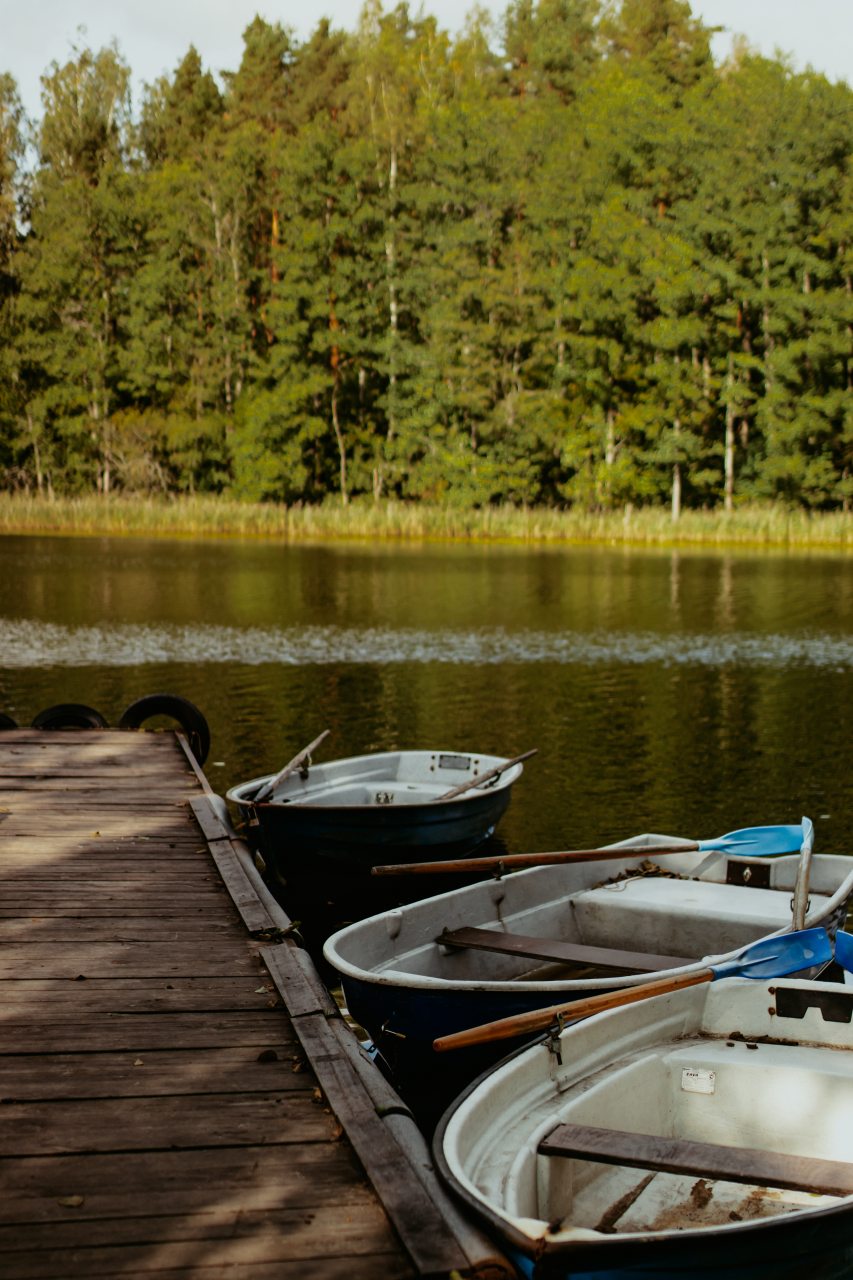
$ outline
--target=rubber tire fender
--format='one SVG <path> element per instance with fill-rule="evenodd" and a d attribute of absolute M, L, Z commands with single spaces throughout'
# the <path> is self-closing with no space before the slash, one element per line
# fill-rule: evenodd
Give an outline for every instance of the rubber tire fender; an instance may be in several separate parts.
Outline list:
<path fill-rule="evenodd" d="M 4 713 L 0 712 L 0 730 L 16 729 L 18 726 L 17 722 L 10 716 Z"/>
<path fill-rule="evenodd" d="M 45 730 L 68 729 L 103 729 L 108 727 L 106 719 L 95 709 L 84 704 L 57 704 L 47 708 L 37 714 L 32 722 L 31 727 Z"/>
<path fill-rule="evenodd" d="M 210 731 L 206 719 L 197 706 L 182 696 L 165 693 L 157 693 L 141 697 L 130 705 L 121 716 L 118 727 L 122 729 L 139 729 L 145 721 L 156 716 L 168 717 L 177 721 L 187 736 L 191 750 L 200 765 L 205 762 L 210 748 Z"/>

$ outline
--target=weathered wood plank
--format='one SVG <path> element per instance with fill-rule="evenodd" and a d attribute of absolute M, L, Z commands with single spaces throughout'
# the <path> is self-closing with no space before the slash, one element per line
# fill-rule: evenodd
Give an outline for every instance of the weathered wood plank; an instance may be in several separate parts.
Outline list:
<path fill-rule="evenodd" d="M 78 944 L 37 942 L 32 944 L 12 943 L 0 948 L 0 978 L 20 976 L 22 972 L 37 978 L 107 977 L 114 973 L 118 976 L 152 977 L 188 974 L 199 976 L 227 975 L 256 972 L 254 962 L 247 949 L 237 954 L 226 945 L 215 943 L 200 949 L 189 940 L 174 942 L 128 943 L 94 942 Z"/>
<path fill-rule="evenodd" d="M 224 824 L 208 794 L 192 799 L 190 806 L 221 876 L 249 932 L 253 934 L 271 933 L 276 930 L 277 923 L 259 897 L 242 864 L 233 845 L 230 832 Z"/>
<path fill-rule="evenodd" d="M 0 784 L 6 779 L 37 777 L 62 779 L 66 777 L 95 776 L 113 779 L 125 785 L 136 779 L 151 776 L 174 782 L 193 775 L 175 756 L 168 759 L 153 757 L 146 750 L 133 760 L 132 778 L 128 768 L 131 759 L 123 753 L 102 754 L 96 758 L 81 752 L 65 753 L 53 757 L 49 767 L 45 753 L 20 753 L 0 756 Z"/>
<path fill-rule="evenodd" d="M 0 917 L 19 917 L 30 910 L 42 916 L 66 917 L 86 919 L 111 918 L 119 911 L 127 918 L 136 915 L 147 915 L 154 909 L 163 917 L 171 915 L 182 918 L 188 909 L 182 902 L 182 896 L 176 893 L 165 897 L 154 894 L 146 894 L 143 899 L 136 892 L 124 895 L 102 894 L 96 906 L 79 898 L 63 900 L 59 895 L 41 895 L 30 900 L 18 893 L 8 896 L 4 889 L 0 893 Z M 207 900 L 208 906 L 215 906 L 218 895 L 210 894 Z M 192 896 L 196 902 L 205 896 L 200 893 Z"/>
<path fill-rule="evenodd" d="M 73 853 L 78 857 L 120 857 L 169 861 L 179 858 L 205 866 L 209 865 L 207 850 L 190 831 L 179 838 L 173 831 L 166 840 L 147 834 L 138 826 L 114 836 L 99 830 L 97 835 L 86 836 L 82 833 L 69 831 L 67 825 L 64 834 L 57 833 L 49 839 L 45 833 L 36 838 L 29 834 L 17 836 L 7 826 L 0 827 L 0 845 L 3 861 L 16 859 L 25 862 L 54 857 L 59 852 Z M 92 826 L 95 831 L 98 816 L 94 816 Z"/>
<path fill-rule="evenodd" d="M 162 894 L 182 894 L 190 899 L 213 892 L 221 900 L 227 900 L 227 892 L 217 875 L 194 867 L 187 873 L 173 863 L 151 864 L 142 868 L 115 866 L 110 874 L 102 874 L 102 868 L 96 865 L 82 866 L 70 862 L 66 868 L 57 862 L 51 871 L 41 874 L 24 867 L 11 868 L 7 875 L 0 875 L 3 886 L 0 903 L 11 894 L 30 894 L 61 899 L 76 894 L 93 907 L 99 906 L 102 894 L 127 895 L 137 892 L 139 886 L 144 887 L 147 897 L 158 896 L 158 886 L 162 884 Z"/>
<path fill-rule="evenodd" d="M 214 938 L 219 941 L 228 937 L 234 927 L 227 919 L 213 922 L 200 913 L 164 918 L 142 916 L 129 920 L 123 916 L 102 917 L 94 921 L 72 917 L 47 917 L 32 915 L 25 918 L 0 918 L 0 947 L 15 942 L 26 942 L 30 944 L 91 941 L 130 942 L 185 940 L 191 938 L 194 944 Z"/>
<path fill-rule="evenodd" d="M 220 1242 L 233 1260 L 249 1261 L 253 1258 L 316 1256 L 318 1241 L 325 1256 L 356 1256 L 382 1247 L 387 1240 L 387 1221 L 377 1202 L 364 1198 L 340 1211 L 336 1206 L 301 1207 L 295 1210 L 285 1207 L 236 1212 L 211 1205 L 206 1211 L 185 1215 L 138 1216 L 132 1219 L 92 1219 L 83 1223 L 72 1219 L 33 1227 L 28 1247 L 35 1251 L 90 1249 L 147 1242 L 165 1245 L 192 1242 Z M 16 1227 L 0 1227 L 0 1251 L 13 1247 L 18 1235 Z"/>
<path fill-rule="evenodd" d="M 147 878 L 130 871 L 123 877 L 118 873 L 104 877 L 95 876 L 87 880 L 68 880 L 68 893 L 63 893 L 66 883 L 64 878 L 53 876 L 25 880 L 20 878 L 7 883 L 0 876 L 0 902 L 5 903 L 7 892 L 18 897 L 30 892 L 34 895 L 33 915 L 40 914 L 35 902 L 52 902 L 63 907 L 71 900 L 83 901 L 97 907 L 111 900 L 120 904 L 120 915 L 126 905 L 141 905 L 166 895 L 181 905 L 182 911 L 198 902 L 199 897 L 206 891 L 231 913 L 232 906 L 227 895 L 223 897 L 221 884 L 214 879 L 202 881 L 198 884 L 189 883 L 176 872 L 160 877 L 152 875 Z"/>
<path fill-rule="evenodd" d="M 295 1255 L 280 1247 L 271 1247 L 260 1256 L 255 1252 L 235 1246 L 227 1248 L 217 1241 L 205 1249 L 193 1242 L 169 1247 L 157 1243 L 98 1249 L 80 1249 L 27 1254 L 22 1258 L 9 1254 L 9 1269 L 4 1268 L 4 1280 L 67 1280 L 71 1277 L 121 1276 L 125 1280 L 154 1275 L 159 1280 L 188 1280 L 191 1276 L 205 1280 L 235 1280 L 238 1276 L 251 1280 L 352 1280 L 355 1274 L 359 1280 L 401 1280 L 414 1274 L 411 1267 L 397 1254 L 392 1253 L 393 1244 L 389 1239 L 386 1243 L 387 1253 L 373 1252 L 359 1254 L 356 1270 L 352 1256 L 345 1253 L 336 1255 L 318 1254 L 316 1241 L 313 1254 L 300 1249 Z"/>
<path fill-rule="evenodd" d="M 162 816 L 154 822 L 150 813 L 140 809 L 135 811 L 118 804 L 112 812 L 107 806 L 97 804 L 76 810 L 73 825 L 59 813 L 44 813 L 47 803 L 43 800 L 40 806 L 33 806 L 29 813 L 22 806 L 13 817 L 4 817 L 0 823 L 0 836 L 42 841 L 70 839 L 79 840 L 86 837 L 123 838 L 138 838 L 144 834 L 159 841 L 163 848 L 193 838 L 192 828 L 179 823 L 169 824 L 164 822 Z M 175 816 L 181 815 L 181 804 L 175 804 Z"/>
<path fill-rule="evenodd" d="M 196 1150 L 91 1153 L 85 1156 L 0 1158 L 0 1176 L 5 1191 L 0 1199 L 0 1221 L 6 1225 L 118 1216 L 133 1218 L 150 1214 L 200 1210 L 211 1204 L 232 1210 L 359 1203 L 370 1187 L 346 1142 L 207 1148 Z M 60 1203 L 73 1194 L 83 1202 L 70 1206 Z"/>
<path fill-rule="evenodd" d="M 44 980 L 6 978 L 0 982 L 0 1009 L 10 1019 L 16 1009 L 49 1015 L 52 1022 L 94 1012 L 117 1013 L 224 1011 L 246 1009 L 257 1010 L 281 1004 L 273 983 L 256 977 L 229 977 L 220 975 L 208 978 L 180 975 L 169 980 L 128 978 L 90 979 L 81 984 L 75 979 Z"/>
<path fill-rule="evenodd" d="M 3 884 L 11 890 L 15 885 L 36 890 L 54 887 L 58 896 L 67 888 L 78 889 L 97 896 L 101 889 L 114 890 L 118 887 L 156 889 L 159 884 L 168 884 L 169 892 L 182 890 L 189 895 L 194 895 L 198 887 L 216 887 L 221 890 L 221 881 L 214 871 L 208 873 L 194 872 L 192 882 L 188 882 L 186 875 L 179 866 L 161 868 L 141 865 L 129 870 L 117 866 L 94 869 L 88 874 L 83 870 L 73 877 L 62 875 L 61 884 L 57 883 L 60 866 L 55 862 L 52 867 L 34 867 L 25 873 L 22 868 L 13 868 L 10 877 L 0 876 Z"/>
<path fill-rule="evenodd" d="M 85 1020 L 39 1021 L 38 1017 L 19 1022 L 3 1019 L 2 1050 L 5 1054 L 122 1051 L 141 1051 L 160 1048 L 194 1049 L 250 1045 L 265 1048 L 279 1043 L 284 1032 L 266 1013 L 237 1012 L 215 1013 L 196 1014 L 143 1015 L 131 1014 L 88 1015 Z"/>
<path fill-rule="evenodd" d="M 197 792 L 193 774 L 170 771 L 165 767 L 140 773 L 140 778 L 148 780 L 139 785 L 134 769 L 132 777 L 126 767 L 123 774 L 117 770 L 102 770 L 96 765 L 90 765 L 87 769 L 67 770 L 44 763 L 43 767 L 33 770 L 21 770 L 11 774 L 0 773 L 0 791 L 25 797 L 38 789 L 61 793 L 66 790 L 83 791 L 93 795 L 99 788 L 103 793 L 104 801 L 108 803 L 119 792 L 140 801 L 144 800 L 144 792 L 156 789 L 159 804 L 164 798 L 170 801 L 177 794 L 191 795 Z"/>
<path fill-rule="evenodd" d="M 82 1099 L 24 1103 L 11 1102 L 3 1105 L 3 1147 L 5 1156 L 39 1155 L 140 1150 L 257 1145 L 332 1141 L 338 1123 L 319 1101 L 306 1105 L 303 1088 L 297 1092 L 230 1094 L 195 1094 L 191 1108 L 183 1096 L 139 1097 L 129 1107 L 123 1099 Z"/>
<path fill-rule="evenodd" d="M 30 888 L 34 881 L 51 883 L 55 873 L 61 872 L 63 882 L 98 878 L 115 871 L 128 878 L 138 874 L 147 881 L 172 873 L 169 878 L 185 880 L 191 887 L 217 883 L 201 853 L 194 849 L 166 849 L 151 853 L 143 846 L 120 848 L 94 845 L 57 848 L 42 846 L 36 854 L 22 842 L 4 858 L 0 850 L 0 866 L 4 882 L 11 887 L 16 880 L 23 880 Z"/>
<path fill-rule="evenodd" d="M 210 850 L 223 881 L 227 887 L 231 897 L 240 914 L 249 933 L 258 933 L 275 929 L 275 922 L 255 892 L 227 839 L 211 843 Z"/>
<path fill-rule="evenodd" d="M 162 1050 L 109 1053 L 53 1053 L 40 1056 L 38 1072 L 33 1072 L 31 1061 L 15 1056 L 0 1058 L 0 1100 L 5 1106 L 12 1102 L 152 1096 L 236 1093 L 272 1094 L 314 1088 L 313 1076 L 305 1068 L 305 1060 L 295 1035 L 288 1036 L 286 1026 L 281 1028 L 281 1041 L 274 1048 L 266 1044 L 260 1052 L 257 1046 L 229 1049 L 209 1048 L 186 1051 Z"/>
<path fill-rule="evenodd" d="M 442 945 L 464 949 L 476 949 L 544 961 L 594 967 L 606 970 L 613 969 L 629 972 L 656 972 L 662 969 L 680 967 L 692 963 L 690 958 L 601 947 L 509 932 L 475 927 L 463 927 L 452 931 L 446 930 L 436 938 L 436 942 Z"/>
<path fill-rule="evenodd" d="M 557 1127 L 540 1142 L 538 1149 L 544 1155 L 576 1158 L 713 1179 L 806 1191 L 840 1197 L 853 1195 L 853 1163 L 796 1156 L 769 1150 L 744 1148 L 578 1125 L 565 1124 Z"/>

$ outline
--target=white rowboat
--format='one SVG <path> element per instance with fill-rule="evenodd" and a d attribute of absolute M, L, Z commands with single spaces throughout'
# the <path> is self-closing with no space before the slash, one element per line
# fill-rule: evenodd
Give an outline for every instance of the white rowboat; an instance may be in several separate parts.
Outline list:
<path fill-rule="evenodd" d="M 576 998 L 694 970 L 710 957 L 724 959 L 759 938 L 789 929 L 802 862 L 799 854 L 757 858 L 704 851 L 672 854 L 643 864 L 637 855 L 620 857 L 618 850 L 684 844 L 679 838 L 649 834 L 613 846 L 612 861 L 547 865 L 484 881 L 376 914 L 337 931 L 324 945 L 325 960 L 339 973 L 345 1001 L 352 1018 L 369 1033 L 389 1075 L 412 1106 L 428 1101 L 434 1116 L 463 1086 L 514 1046 L 511 1041 L 435 1055 L 433 1040 L 477 1025 Z M 831 932 L 844 918 L 853 886 L 853 859 L 817 853 L 810 859 L 808 905 L 799 927 L 826 926 Z"/>
<path fill-rule="evenodd" d="M 447 1112 L 435 1132 L 434 1146 L 439 1172 L 451 1188 L 507 1248 L 526 1277 L 692 1277 L 839 1277 L 853 1275 L 853 989 L 837 983 L 790 979 L 725 978 L 598 1014 L 517 1052 L 475 1083 Z"/>

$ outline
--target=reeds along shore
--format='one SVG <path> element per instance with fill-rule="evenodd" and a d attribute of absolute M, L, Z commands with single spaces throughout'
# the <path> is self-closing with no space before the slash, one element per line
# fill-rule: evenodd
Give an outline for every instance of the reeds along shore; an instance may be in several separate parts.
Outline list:
<path fill-rule="evenodd" d="M 0 534 L 23 534 L 203 537 L 259 537 L 294 543 L 343 540 L 434 541 L 544 545 L 585 544 L 656 546 L 708 546 L 853 552 L 853 512 L 815 513 L 769 505 L 742 506 L 731 512 L 687 511 L 674 521 L 667 509 L 631 508 L 605 512 L 500 506 L 469 510 L 456 507 L 392 501 L 356 501 L 345 506 L 336 501 L 314 506 L 243 503 L 213 496 L 166 498 L 122 496 L 53 499 L 23 494 L 0 494 Z"/>

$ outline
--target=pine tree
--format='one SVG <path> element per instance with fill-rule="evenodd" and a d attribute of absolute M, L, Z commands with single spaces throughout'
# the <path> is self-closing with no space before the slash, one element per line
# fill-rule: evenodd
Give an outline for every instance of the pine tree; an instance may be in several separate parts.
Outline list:
<path fill-rule="evenodd" d="M 0 334 L 4 335 L 0 347 L 0 475 L 4 474 L 15 484 L 27 475 L 25 459 L 27 450 L 32 448 L 34 477 L 38 486 L 41 478 L 38 451 L 38 440 L 19 428 L 21 410 L 26 398 L 12 334 L 14 300 L 18 288 L 13 262 L 19 238 L 18 223 L 19 202 L 22 196 L 20 179 L 24 150 L 24 113 L 15 82 L 9 74 L 0 76 Z"/>
<path fill-rule="evenodd" d="M 18 358 L 34 391 L 23 407 L 35 435 L 52 437 L 52 469 L 64 472 L 65 484 L 111 491 L 119 449 L 113 421 L 118 358 L 121 347 L 126 284 L 135 256 L 134 231 L 130 217 L 132 181 L 125 166 L 129 137 L 129 71 L 114 47 L 96 53 L 84 48 L 62 67 L 55 64 L 43 79 L 45 111 L 39 135 L 39 169 L 34 180 L 29 234 L 14 262 L 22 285 L 16 312 L 19 327 Z"/>

